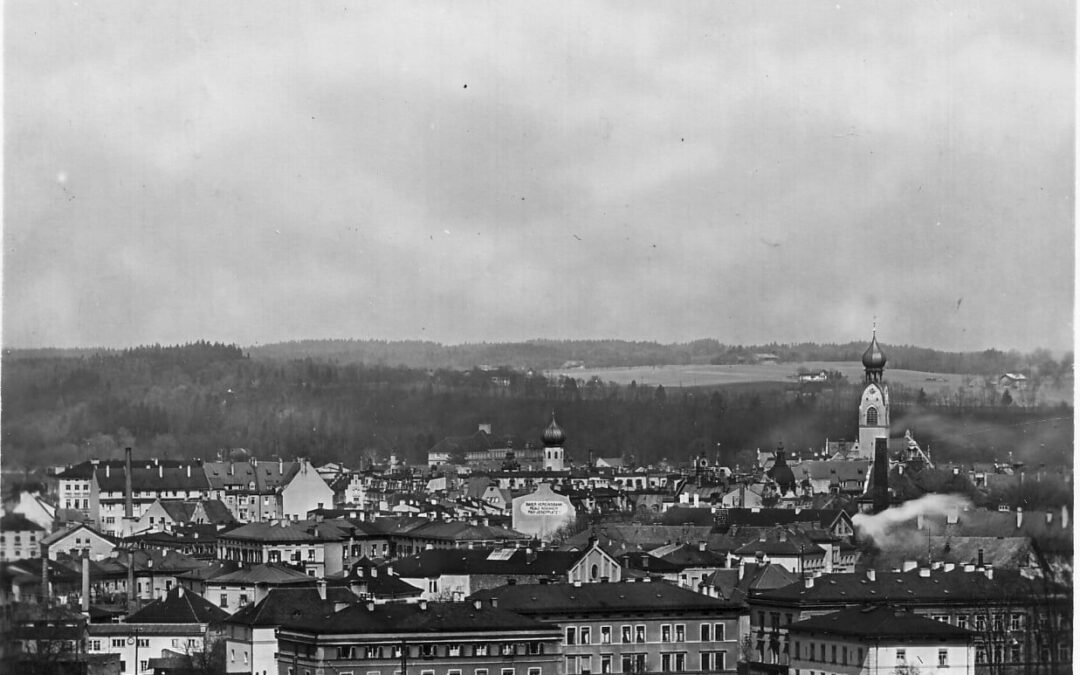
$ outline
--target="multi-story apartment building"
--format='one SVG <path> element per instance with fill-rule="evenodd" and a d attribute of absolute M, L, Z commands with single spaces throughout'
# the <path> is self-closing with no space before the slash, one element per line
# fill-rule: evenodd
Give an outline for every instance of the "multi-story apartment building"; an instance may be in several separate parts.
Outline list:
<path fill-rule="evenodd" d="M 253 459 L 247 462 L 208 462 L 204 464 L 205 474 L 210 485 L 210 496 L 221 500 L 237 520 L 244 522 L 253 522 L 279 520 L 282 516 L 281 490 L 298 467 L 296 462 L 279 460 L 273 461 L 261 461 Z"/>
<path fill-rule="evenodd" d="M 735 672 L 739 646 L 738 621 L 742 603 L 719 599 L 666 583 L 643 581 L 636 582 L 511 585 L 476 593 L 473 597 L 484 602 L 496 601 L 499 606 L 559 628 L 563 638 L 564 674 L 661 672 L 712 673 Z"/>
<path fill-rule="evenodd" d="M 751 644 L 750 673 L 788 673 L 793 655 L 788 626 L 808 618 L 867 603 L 890 604 L 939 621 L 974 632 L 974 672 L 1002 674 L 1070 672 L 1072 661 L 1072 613 L 1071 588 L 1043 578 L 1033 578 L 1011 570 L 976 569 L 975 564 L 958 567 L 946 564 L 937 569 L 924 568 L 905 572 L 877 572 L 870 570 L 864 574 L 830 574 L 814 577 L 783 587 L 751 593 L 748 599 L 750 618 L 748 638 Z"/>
<path fill-rule="evenodd" d="M 936 675 L 969 675 L 974 669 L 974 636 L 971 631 L 905 611 L 883 606 L 863 606 L 812 617 L 789 625 L 789 632 L 792 642 L 790 670 L 819 672 L 823 675 L 870 675 L 878 673 L 913 673 L 932 670 Z"/>
<path fill-rule="evenodd" d="M 125 465 L 116 466 L 114 462 L 102 463 L 96 467 L 91 480 L 90 501 L 90 517 L 99 523 L 102 533 L 123 536 L 130 534 L 136 522 L 157 499 L 192 501 L 208 499 L 210 487 L 201 464 L 196 462 L 185 462 L 150 460 L 132 464 L 131 483 L 131 521 L 125 521 L 127 480 Z"/>
<path fill-rule="evenodd" d="M 560 675 L 561 650 L 559 629 L 494 605 L 477 600 L 473 602 L 386 604 L 367 603 L 351 605 L 327 617 L 315 614 L 287 620 L 278 630 L 278 662 L 281 675 L 300 675 L 305 672 L 362 673 L 366 675 L 396 675 L 406 671 L 418 675 Z"/>

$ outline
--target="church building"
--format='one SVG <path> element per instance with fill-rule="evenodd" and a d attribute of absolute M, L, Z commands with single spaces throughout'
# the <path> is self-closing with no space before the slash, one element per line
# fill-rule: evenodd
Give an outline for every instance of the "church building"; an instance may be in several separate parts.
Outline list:
<path fill-rule="evenodd" d="M 888 386 L 884 383 L 883 374 L 886 358 L 877 341 L 875 329 L 870 345 L 861 357 L 864 366 L 866 386 L 861 399 L 859 411 L 859 435 L 854 455 L 859 459 L 873 459 L 876 438 L 888 439 L 890 422 Z"/>

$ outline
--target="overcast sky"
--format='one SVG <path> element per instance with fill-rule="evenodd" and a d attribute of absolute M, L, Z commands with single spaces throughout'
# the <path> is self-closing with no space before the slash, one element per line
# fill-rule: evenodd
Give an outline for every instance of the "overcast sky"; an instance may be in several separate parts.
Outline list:
<path fill-rule="evenodd" d="M 210 339 L 247 345 L 302 338 L 430 339 L 448 343 L 546 338 L 616 338 L 678 341 L 712 336 L 726 343 L 864 340 L 876 315 L 881 340 L 949 349 L 1072 347 L 1076 6 L 1064 1 L 878 2 L 525 3 L 501 2 L 52 2 L 17 0 L 5 3 L 4 346 L 119 346 Z"/>

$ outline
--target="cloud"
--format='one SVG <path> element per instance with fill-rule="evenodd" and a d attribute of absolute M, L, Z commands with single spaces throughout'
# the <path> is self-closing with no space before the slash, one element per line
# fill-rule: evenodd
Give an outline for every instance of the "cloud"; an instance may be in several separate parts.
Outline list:
<path fill-rule="evenodd" d="M 530 3 L 296 5 L 285 3 L 116 3 L 102 6 L 17 2 L 8 7 L 6 187 L 5 257 L 5 342 L 10 345 L 127 344 L 208 337 L 249 342 L 315 336 L 492 340 L 537 337 L 616 337 L 671 340 L 708 336 L 731 342 L 850 339 L 862 335 L 875 312 L 889 341 L 953 348 L 1071 346 L 1072 260 L 1073 172 L 1074 24 L 1068 8 L 1049 3 L 878 4 L 868 7 L 829 3 L 697 3 L 678 7 L 591 4 L 554 10 Z"/>

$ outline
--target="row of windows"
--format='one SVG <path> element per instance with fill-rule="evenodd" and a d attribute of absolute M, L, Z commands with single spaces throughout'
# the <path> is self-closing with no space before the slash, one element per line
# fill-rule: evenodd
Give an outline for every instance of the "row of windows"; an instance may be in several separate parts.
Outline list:
<path fill-rule="evenodd" d="M 383 672 L 378 670 L 366 671 L 336 671 L 338 675 L 383 675 Z M 499 675 L 516 675 L 516 668 L 503 668 L 498 671 Z M 526 670 L 527 675 L 541 675 L 542 671 L 541 668 L 531 667 Z M 475 675 L 489 675 L 489 670 L 485 668 L 478 668 L 473 671 Z M 421 669 L 419 675 L 434 675 L 436 671 L 428 669 Z M 287 675 L 298 675 L 297 669 L 290 665 L 287 669 Z M 462 675 L 462 671 L 457 669 L 452 669 L 447 671 L 447 675 Z M 305 675 L 312 675 L 311 669 L 305 668 L 300 671 Z M 401 670 L 394 670 L 392 675 L 401 675 Z"/>
<path fill-rule="evenodd" d="M 580 644 L 584 645 L 593 644 L 592 626 L 568 626 L 566 630 L 565 645 L 571 645 Z M 647 627 L 643 624 L 636 625 L 621 625 L 620 630 L 620 644 L 643 643 L 647 642 Z M 687 638 L 686 624 L 660 624 L 660 630 L 659 641 L 664 643 L 677 642 L 685 642 Z M 704 642 L 725 640 L 725 626 L 721 623 L 702 623 L 699 627 L 699 640 Z M 599 644 L 613 644 L 613 626 L 599 626 Z"/>
<path fill-rule="evenodd" d="M 1001 644 L 995 644 L 989 649 L 984 645 L 976 645 L 975 656 L 975 664 L 1000 663 L 1020 663 L 1024 662 L 1022 649 L 1020 643 L 1011 643 L 1007 645 Z M 1057 651 L 1057 658 L 1060 663 L 1071 663 L 1071 646 L 1067 644 L 1060 644 Z M 1054 654 L 1051 648 L 1045 647 L 1038 650 L 1039 661 L 1043 663 L 1050 663 Z"/>
<path fill-rule="evenodd" d="M 518 643 L 514 642 L 500 643 L 447 644 L 424 643 L 411 645 L 409 656 L 423 658 L 502 655 L 502 656 L 525 655 L 542 655 L 544 651 L 544 643 L 537 641 Z M 366 659 L 377 660 L 389 658 L 396 659 L 401 657 L 402 645 L 348 645 L 337 647 L 336 657 L 341 660 Z"/>
<path fill-rule="evenodd" d="M 799 641 L 794 642 L 795 658 L 804 660 L 837 663 L 838 646 L 834 644 L 830 645 L 811 642 L 804 645 Z M 849 648 L 842 645 L 839 651 L 841 665 L 848 665 L 849 657 Z M 851 655 L 855 657 L 855 664 L 861 664 L 863 660 L 863 649 L 860 647 Z"/>

